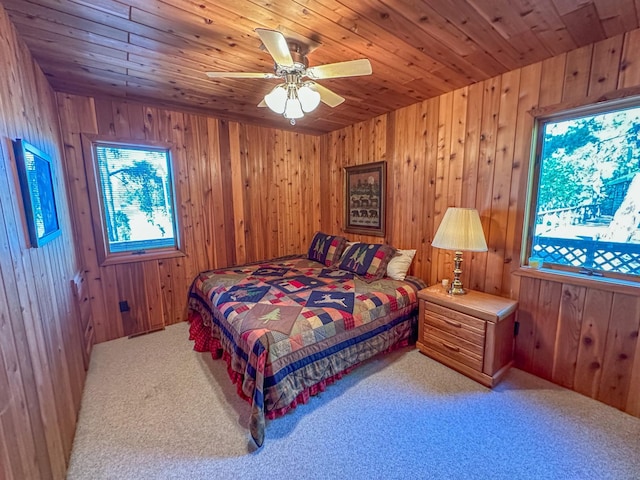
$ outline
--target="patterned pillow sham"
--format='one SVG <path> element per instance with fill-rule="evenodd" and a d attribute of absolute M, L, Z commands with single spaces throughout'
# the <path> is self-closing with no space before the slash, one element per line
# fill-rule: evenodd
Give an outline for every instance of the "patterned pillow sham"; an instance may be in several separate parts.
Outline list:
<path fill-rule="evenodd" d="M 381 244 L 355 243 L 347 248 L 338 266 L 342 270 L 350 271 L 361 277 L 364 281 L 369 283 L 384 277 L 389 261 L 394 257 L 396 250 L 389 245 Z"/>
<path fill-rule="evenodd" d="M 343 236 L 333 236 L 320 232 L 316 232 L 308 250 L 308 258 L 322 263 L 326 266 L 331 266 L 337 263 L 340 259 L 347 241 Z"/>

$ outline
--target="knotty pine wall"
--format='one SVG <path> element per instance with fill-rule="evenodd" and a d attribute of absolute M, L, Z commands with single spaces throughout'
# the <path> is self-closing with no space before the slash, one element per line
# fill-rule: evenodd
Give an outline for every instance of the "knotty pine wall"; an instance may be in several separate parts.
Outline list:
<path fill-rule="evenodd" d="M 91 294 L 97 342 L 145 332 L 185 320 L 188 286 L 199 271 L 306 251 L 313 234 L 320 226 L 319 196 L 320 176 L 319 137 L 228 122 L 209 117 L 168 110 L 138 103 L 129 103 L 58 93 L 57 98 L 64 140 L 67 167 L 71 181 L 70 192 L 78 229 L 78 240 Z M 185 257 L 103 266 L 98 265 L 87 190 L 86 168 L 90 164 L 82 157 L 81 134 L 96 134 L 134 141 L 143 139 L 174 143 L 176 149 L 174 158 L 179 176 L 176 181 L 182 200 L 178 213 L 183 221 Z M 120 314 L 117 302 L 127 300 L 132 311 Z"/>
<path fill-rule="evenodd" d="M 24 44 L 18 37 L 4 9 L 0 8 L 0 155 L 0 479 L 63 479 L 71 448 L 85 375 L 77 317 L 70 282 L 78 268 L 66 191 L 62 148 L 54 93 Z M 40 248 L 30 248 L 11 140 L 22 137 L 51 156 L 62 235 Z"/>
<path fill-rule="evenodd" d="M 343 232 L 342 167 L 381 160 L 388 161 L 387 242 L 399 248 L 419 249 L 411 271 L 431 284 L 453 276 L 452 254 L 429 246 L 447 206 L 475 207 L 479 210 L 489 249 L 488 253 L 466 253 L 463 259 L 463 283 L 471 288 L 520 300 L 520 332 L 516 344 L 516 366 L 640 417 L 640 295 L 607 289 L 593 281 L 587 286 L 574 284 L 571 280 L 522 278 L 513 274 L 520 266 L 520 252 L 533 119 L 532 110 L 549 112 L 640 91 L 640 55 L 636 49 L 640 41 L 640 29 L 535 64 L 323 136 L 320 145 L 322 230 Z M 379 242 L 377 238 L 346 234 L 351 238 Z"/>

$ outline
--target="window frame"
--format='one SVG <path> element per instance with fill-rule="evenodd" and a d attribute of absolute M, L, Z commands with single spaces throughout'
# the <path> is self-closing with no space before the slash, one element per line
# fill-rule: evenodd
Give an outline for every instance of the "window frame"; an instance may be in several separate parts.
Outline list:
<path fill-rule="evenodd" d="M 528 259 L 532 257 L 532 250 L 538 199 L 544 126 L 551 121 L 555 123 L 586 116 L 599 114 L 627 108 L 640 107 L 640 96 L 631 96 L 578 106 L 566 106 L 540 115 L 534 116 L 526 198 L 524 213 L 523 232 L 521 250 L 521 265 L 527 270 L 536 270 L 528 265 Z M 582 267 L 544 262 L 544 270 L 548 272 L 579 277 L 591 282 L 615 282 L 640 286 L 640 275 L 636 275 L 602 270 L 593 270 Z"/>
<path fill-rule="evenodd" d="M 175 151 L 173 143 L 131 139 L 124 139 L 113 137 L 89 134 L 82 134 L 82 145 L 85 168 L 87 175 L 87 186 L 91 210 L 91 217 L 99 265 L 102 266 L 179 257 L 186 256 L 183 247 L 183 225 L 179 214 L 181 202 L 180 193 L 176 186 L 176 182 L 178 169 L 175 164 Z M 97 146 L 112 146 L 144 150 L 146 148 L 166 150 L 168 155 L 172 202 L 175 242 L 175 246 L 139 251 L 111 252 L 109 246 L 105 208 L 97 156 Z"/>

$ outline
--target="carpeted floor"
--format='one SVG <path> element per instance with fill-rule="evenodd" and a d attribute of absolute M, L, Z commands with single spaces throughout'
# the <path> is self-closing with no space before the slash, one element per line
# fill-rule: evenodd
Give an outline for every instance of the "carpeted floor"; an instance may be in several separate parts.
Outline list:
<path fill-rule="evenodd" d="M 409 348 L 366 363 L 294 412 L 268 423 L 264 447 L 255 450 L 247 430 L 248 404 L 239 398 L 226 373 L 226 363 L 193 351 L 185 323 L 141 337 L 115 340 L 95 347 L 87 380 L 67 479 L 382 479 L 640 479 L 640 420 L 590 399 L 515 369 L 492 391 Z"/>

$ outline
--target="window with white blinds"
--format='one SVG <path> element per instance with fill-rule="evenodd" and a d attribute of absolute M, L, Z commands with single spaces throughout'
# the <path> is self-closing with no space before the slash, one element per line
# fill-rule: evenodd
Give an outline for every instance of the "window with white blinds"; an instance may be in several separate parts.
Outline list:
<path fill-rule="evenodd" d="M 159 254 L 166 256 L 179 250 L 179 226 L 176 215 L 176 204 L 171 152 L 170 146 L 142 145 L 93 140 L 92 144 L 93 172 L 95 178 L 97 203 L 101 212 L 104 259 L 111 259 L 110 263 L 134 261 Z"/>

